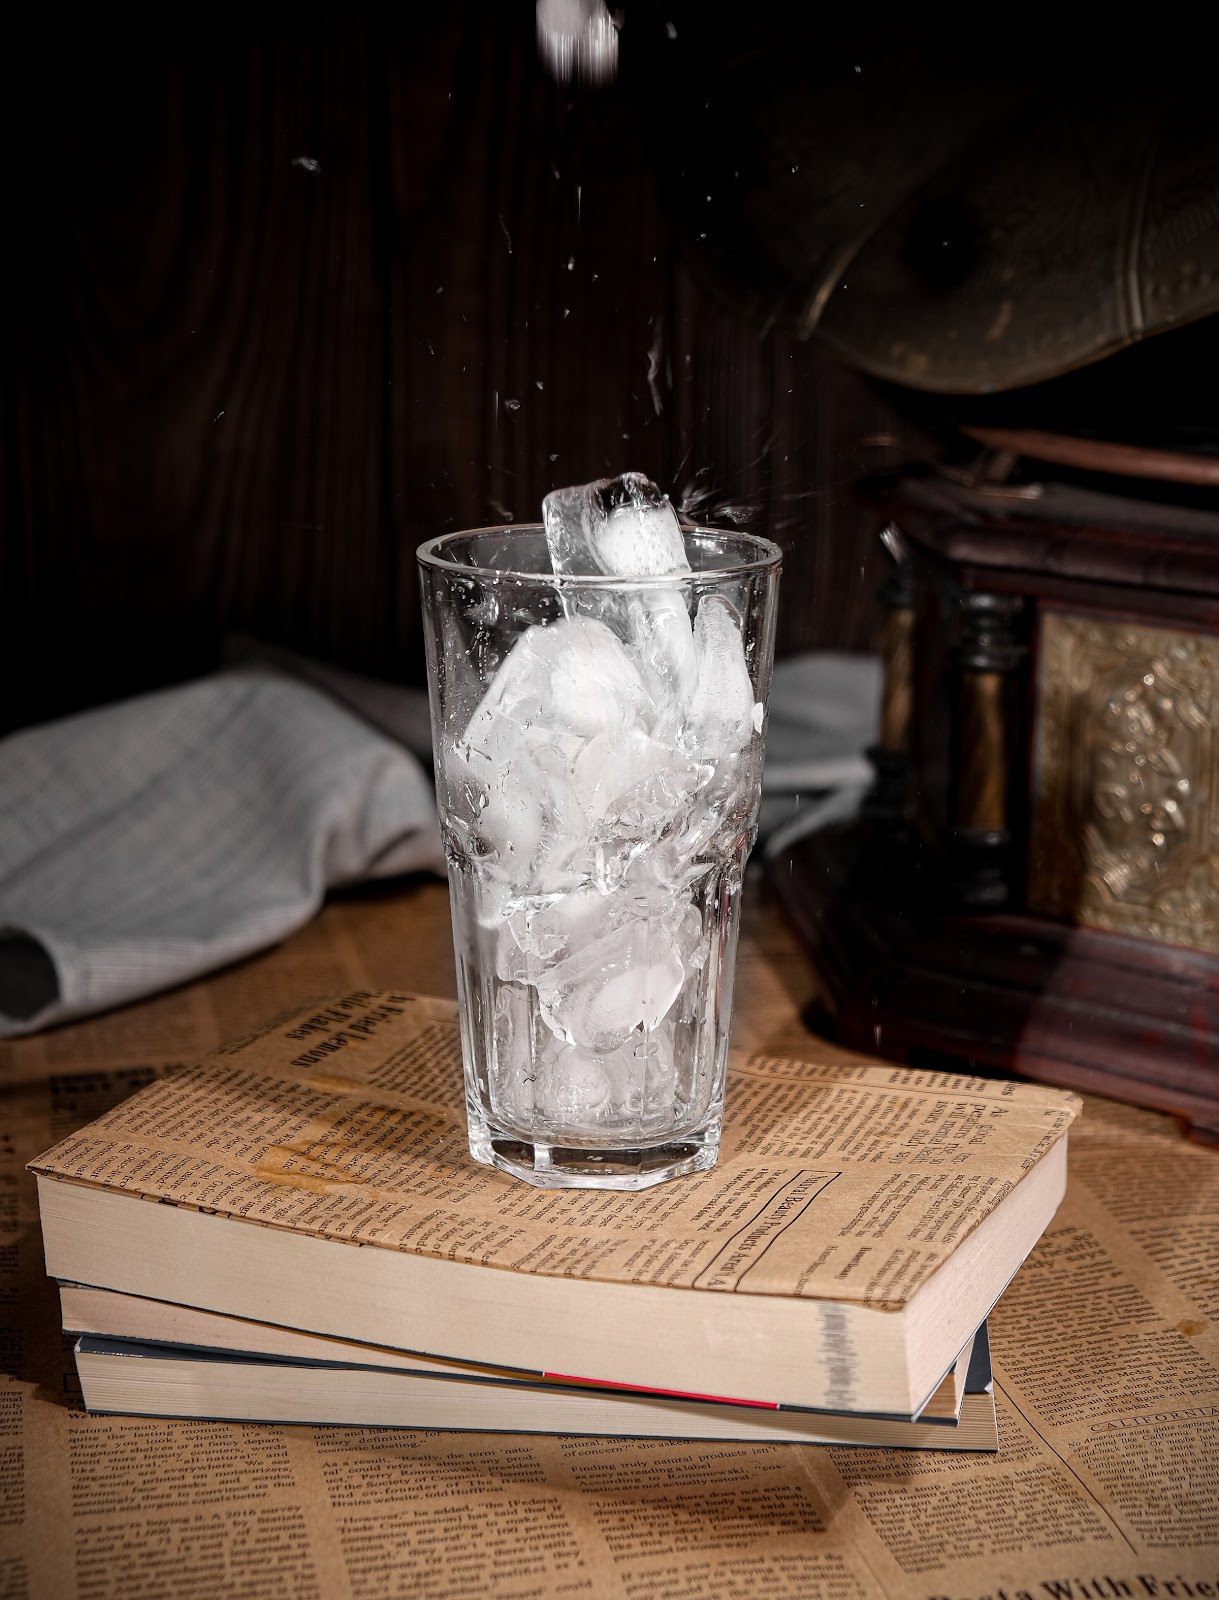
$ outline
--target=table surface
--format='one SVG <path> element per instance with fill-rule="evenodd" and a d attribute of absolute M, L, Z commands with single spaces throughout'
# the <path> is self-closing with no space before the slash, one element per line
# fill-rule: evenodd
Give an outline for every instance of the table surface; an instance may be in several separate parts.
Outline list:
<path fill-rule="evenodd" d="M 1219 1155 L 1187 1145 L 1169 1119 L 1090 1097 L 1071 1137 L 1069 1198 L 991 1318 L 1001 1443 L 998 1456 L 304 1428 L 87 1416 L 80 1408 L 55 1290 L 43 1273 L 33 1188 L 22 1167 L 33 1154 L 164 1071 L 285 1010 L 359 986 L 455 995 L 447 893 L 438 883 L 417 881 L 334 897 L 312 923 L 279 947 L 165 996 L 1 1047 L 0 1230 L 0 1596 L 279 1597 L 587 1594 L 675 1600 L 707 1596 L 979 1596 L 1219 1596 Z M 738 1048 L 848 1063 L 857 1059 L 811 1035 L 801 1017 L 818 992 L 814 975 L 777 910 L 755 883 L 746 898 L 733 1037 Z"/>

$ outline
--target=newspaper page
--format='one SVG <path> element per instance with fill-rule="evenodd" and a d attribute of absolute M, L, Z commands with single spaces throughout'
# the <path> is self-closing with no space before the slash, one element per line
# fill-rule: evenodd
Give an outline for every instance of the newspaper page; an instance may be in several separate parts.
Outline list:
<path fill-rule="evenodd" d="M 39 1159 L 39 1171 L 320 1236 L 546 1276 L 855 1302 L 887 1310 L 903 1306 L 1063 1135 L 1078 1108 L 1076 1096 L 1038 1086 L 859 1062 L 800 1061 L 762 1055 L 737 1057 L 729 1076 L 724 1141 L 713 1170 L 639 1193 L 538 1190 L 469 1160 L 456 1006 L 405 993 L 356 989 L 228 1044 L 202 1064 L 153 1085 Z"/>
<path fill-rule="evenodd" d="M 1069 1198 L 990 1320 L 1002 1448 L 995 1455 L 287 1427 L 90 1416 L 81 1410 L 54 1287 L 43 1276 L 33 1183 L 23 1162 L 142 1085 L 268 1015 L 343 989 L 393 984 L 400 951 L 418 984 L 414 940 L 443 921 L 443 905 L 428 888 L 391 899 L 332 906 L 298 939 L 244 967 L 125 1012 L 1 1047 L 0 1075 L 5 1091 L 0 1167 L 0 1595 L 48 1600 L 395 1600 L 408 1597 L 608 1597 L 612 1600 L 823 1600 L 981 1600 L 1219 1596 L 1219 1155 L 1186 1144 L 1169 1119 L 1090 1099 L 1071 1137 Z M 743 1049 L 859 1066 L 804 1034 L 798 1019 L 813 983 L 780 927 L 752 906 L 742 956 L 736 1040 Z M 452 994 L 451 974 L 438 961 L 435 988 Z"/>

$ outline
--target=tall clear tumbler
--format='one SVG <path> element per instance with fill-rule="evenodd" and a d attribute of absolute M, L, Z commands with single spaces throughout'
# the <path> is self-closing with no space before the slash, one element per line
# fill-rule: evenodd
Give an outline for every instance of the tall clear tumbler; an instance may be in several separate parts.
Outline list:
<path fill-rule="evenodd" d="M 628 579 L 555 575 L 542 528 L 522 525 L 446 535 L 421 545 L 419 557 L 439 809 L 449 868 L 470 1145 L 474 1157 L 540 1186 L 638 1189 L 715 1164 L 720 1136 L 743 868 L 756 835 L 780 561 L 775 545 L 737 532 L 684 528 L 689 573 Z"/>

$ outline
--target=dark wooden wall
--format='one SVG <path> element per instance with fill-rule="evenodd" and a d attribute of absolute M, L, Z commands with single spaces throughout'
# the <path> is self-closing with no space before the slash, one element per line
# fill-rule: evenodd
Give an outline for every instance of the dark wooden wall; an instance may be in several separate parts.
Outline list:
<path fill-rule="evenodd" d="M 41 11 L 4 58 L 11 234 L 6 248 L 0 458 L 0 726 L 11 727 L 207 669 L 226 630 L 244 630 L 368 673 L 422 678 L 413 548 L 436 530 L 537 516 L 546 489 L 633 466 L 678 494 L 692 485 L 751 507 L 749 523 L 787 550 L 780 648 L 868 645 L 880 568 L 874 516 L 854 503 L 849 488 L 890 420 L 879 399 L 813 349 L 762 331 L 701 293 L 664 222 L 632 113 L 622 91 L 561 90 L 538 66 L 530 3 L 300 4 L 169 8 L 139 17 Z"/>

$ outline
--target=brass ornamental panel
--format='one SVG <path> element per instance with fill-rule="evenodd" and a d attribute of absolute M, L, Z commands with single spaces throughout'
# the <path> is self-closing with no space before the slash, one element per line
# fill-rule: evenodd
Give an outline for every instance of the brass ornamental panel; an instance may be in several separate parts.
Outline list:
<path fill-rule="evenodd" d="M 1219 639 L 1192 633 L 1050 613 L 1042 614 L 1038 670 L 1033 815 L 1029 870 L 1029 907 L 1085 925 L 1219 952 L 1219 816 L 1219 752 L 1214 733 L 1214 710 L 1219 704 Z"/>

